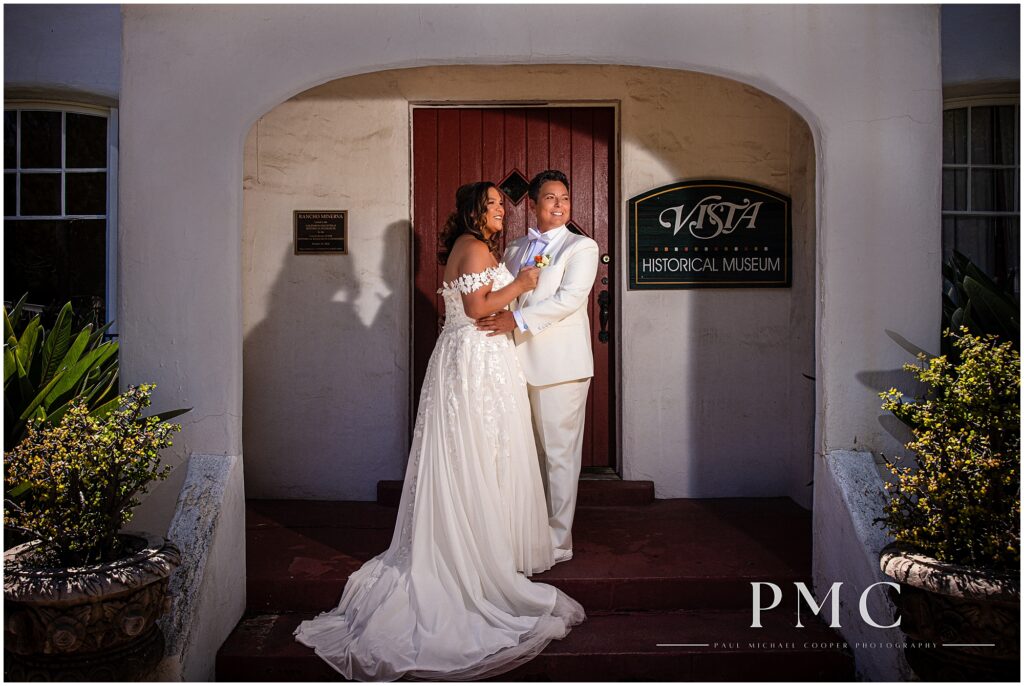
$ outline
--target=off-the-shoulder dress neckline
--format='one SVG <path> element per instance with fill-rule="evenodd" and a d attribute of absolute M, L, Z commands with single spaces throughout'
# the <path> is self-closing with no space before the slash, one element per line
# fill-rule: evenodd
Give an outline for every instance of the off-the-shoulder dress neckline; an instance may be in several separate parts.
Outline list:
<path fill-rule="evenodd" d="M 454 290 L 462 292 L 470 292 L 474 291 L 490 282 L 502 269 L 508 270 L 503 263 L 499 263 L 480 272 L 468 273 L 461 274 L 451 282 L 442 281 L 441 287 L 438 291 L 439 294 L 446 290 Z M 459 288 L 461 285 L 465 290 Z"/>

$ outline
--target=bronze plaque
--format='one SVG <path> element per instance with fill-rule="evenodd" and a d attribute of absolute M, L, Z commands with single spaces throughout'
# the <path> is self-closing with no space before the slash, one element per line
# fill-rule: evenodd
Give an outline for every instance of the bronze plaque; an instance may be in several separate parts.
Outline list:
<path fill-rule="evenodd" d="M 347 210 L 295 210 L 294 215 L 294 254 L 347 254 Z"/>

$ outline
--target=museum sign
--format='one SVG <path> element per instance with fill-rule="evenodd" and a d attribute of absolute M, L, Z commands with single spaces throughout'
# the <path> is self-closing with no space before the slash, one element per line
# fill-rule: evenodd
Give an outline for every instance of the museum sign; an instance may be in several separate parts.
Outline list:
<path fill-rule="evenodd" d="M 629 289 L 671 289 L 713 287 L 790 287 L 792 274 L 790 198 L 773 191 L 741 182 L 703 180 L 679 182 L 654 189 L 631 198 L 628 203 L 629 233 Z"/>

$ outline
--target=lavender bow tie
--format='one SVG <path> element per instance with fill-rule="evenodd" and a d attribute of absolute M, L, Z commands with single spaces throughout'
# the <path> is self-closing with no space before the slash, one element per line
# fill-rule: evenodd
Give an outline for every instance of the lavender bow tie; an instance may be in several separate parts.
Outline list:
<path fill-rule="evenodd" d="M 551 236 L 547 233 L 540 232 L 533 228 L 529 228 L 527 234 L 530 239 L 534 241 L 538 241 L 546 245 L 551 240 Z"/>

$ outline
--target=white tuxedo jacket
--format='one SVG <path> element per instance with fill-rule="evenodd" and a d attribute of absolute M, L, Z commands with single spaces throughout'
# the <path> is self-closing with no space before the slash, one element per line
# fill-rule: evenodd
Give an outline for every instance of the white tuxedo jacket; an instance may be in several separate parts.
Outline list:
<path fill-rule="evenodd" d="M 534 387 L 593 377 L 593 360 L 589 319 L 587 312 L 588 299 L 596 277 L 598 266 L 598 245 L 594 240 L 565 230 L 544 249 L 544 254 L 550 255 L 550 264 L 541 270 L 537 287 L 521 296 L 513 304 L 529 330 L 523 333 L 516 327 L 513 331 L 518 356 L 528 383 Z M 531 240 L 525 236 L 514 241 L 507 247 L 503 260 L 509 270 L 516 275 L 527 256 Z"/>

